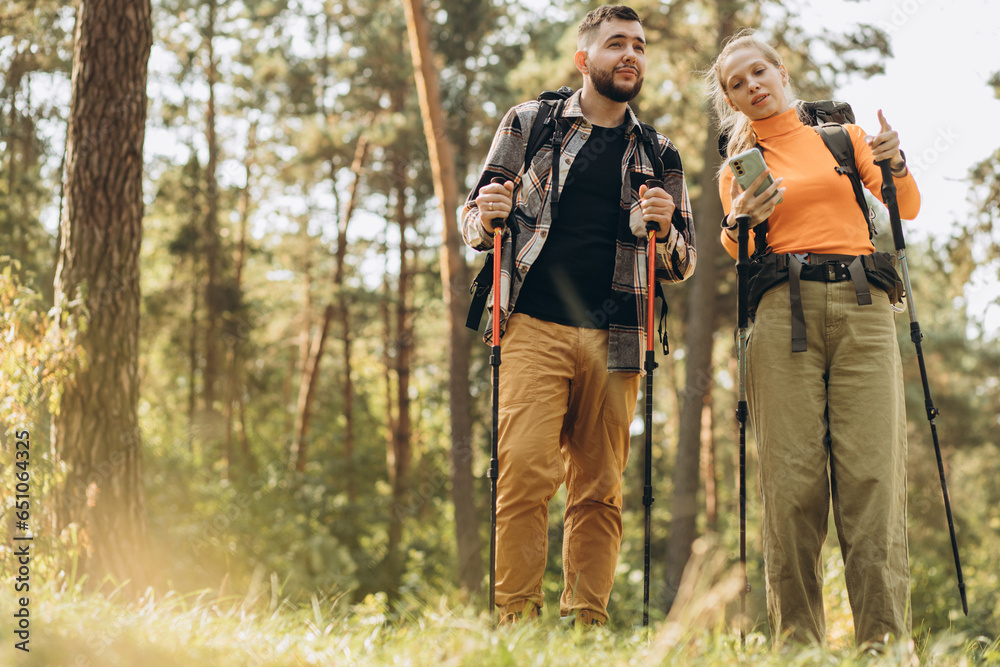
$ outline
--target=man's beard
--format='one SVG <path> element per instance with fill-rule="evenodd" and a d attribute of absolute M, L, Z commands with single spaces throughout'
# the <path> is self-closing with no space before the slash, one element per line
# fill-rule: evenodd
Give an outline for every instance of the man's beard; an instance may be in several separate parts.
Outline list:
<path fill-rule="evenodd" d="M 629 88 L 622 84 L 615 84 L 614 79 L 615 70 L 601 70 L 592 68 L 590 73 L 592 82 L 596 91 L 607 98 L 615 102 L 628 102 L 635 98 L 639 93 L 641 89 L 643 81 L 642 77 L 637 76 L 635 83 Z"/>

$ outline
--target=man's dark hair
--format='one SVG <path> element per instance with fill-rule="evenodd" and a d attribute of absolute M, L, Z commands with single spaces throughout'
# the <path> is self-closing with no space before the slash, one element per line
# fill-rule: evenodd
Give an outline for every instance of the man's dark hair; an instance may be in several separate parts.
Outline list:
<path fill-rule="evenodd" d="M 623 5 L 604 5 L 589 12 L 578 27 L 578 49 L 586 50 L 592 37 L 602 23 L 612 20 L 620 20 L 641 22 L 637 13 L 630 7 Z"/>

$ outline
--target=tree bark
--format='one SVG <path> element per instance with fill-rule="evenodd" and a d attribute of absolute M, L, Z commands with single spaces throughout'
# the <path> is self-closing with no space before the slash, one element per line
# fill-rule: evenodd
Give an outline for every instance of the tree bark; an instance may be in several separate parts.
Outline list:
<path fill-rule="evenodd" d="M 196 460 L 200 450 L 198 435 L 197 412 L 197 390 L 198 350 L 197 346 L 199 297 L 198 293 L 200 289 L 198 282 L 195 278 L 191 285 L 191 309 L 189 315 L 189 327 L 190 325 L 188 352 L 188 446 Z M 197 255 L 191 255 L 192 279 L 197 277 Z"/>
<path fill-rule="evenodd" d="M 249 329 L 241 324 L 241 319 L 237 320 L 231 324 L 232 329 L 227 334 L 227 382 L 225 404 L 225 436 L 224 443 L 226 477 L 232 479 L 234 454 L 236 450 L 234 446 L 235 431 L 237 427 L 237 415 L 242 413 L 242 405 L 244 392 L 242 379 L 243 363 L 242 350 L 245 344 Z M 243 295 L 242 282 L 243 271 L 246 261 L 247 233 L 250 211 L 250 191 L 256 142 L 257 120 L 251 120 L 249 127 L 244 165 L 245 175 L 245 185 L 240 191 L 237 206 L 237 211 L 239 222 L 239 233 L 234 261 L 234 277 L 233 294 L 236 300 L 232 309 L 239 314 L 242 310 Z M 241 464 L 246 471 L 250 466 L 244 459 Z M 241 451 L 241 456 L 250 453 L 244 447 Z M 248 444 L 244 434 L 241 440 L 243 444 Z M 238 428 L 242 429 L 242 420 Z"/>
<path fill-rule="evenodd" d="M 415 337 L 412 310 L 410 306 L 411 274 L 407 236 L 408 218 L 405 207 L 406 196 L 405 183 L 405 165 L 401 160 L 396 169 L 396 216 L 400 237 L 399 255 L 400 265 L 395 312 L 396 339 L 393 344 L 394 355 L 389 358 L 394 360 L 396 417 L 387 462 L 393 502 L 390 512 L 386 556 L 387 593 L 392 601 L 396 596 L 405 565 L 405 554 L 402 548 L 403 525 L 405 517 L 412 512 L 411 504 L 407 500 L 410 491 L 409 476 L 412 458 L 410 407 L 409 387 Z"/>
<path fill-rule="evenodd" d="M 337 308 L 342 337 L 343 393 L 345 421 L 344 438 L 344 459 L 348 475 L 347 487 L 348 497 L 351 502 L 356 500 L 357 490 L 353 471 L 354 459 L 354 395 L 351 347 L 352 343 L 350 309 L 350 298 L 344 282 L 348 244 L 347 230 L 357 204 L 358 192 L 368 147 L 367 136 L 362 133 L 359 138 L 352 167 L 355 178 L 350 191 L 347 209 L 338 227 L 338 238 L 335 259 L 334 283 L 337 297 Z"/>
<path fill-rule="evenodd" d="M 470 336 L 464 325 L 468 303 L 466 297 L 469 277 L 457 220 L 457 185 L 452 148 L 448 138 L 441 103 L 438 73 L 434 67 L 427 22 L 422 0 L 404 0 L 412 61 L 428 151 L 434 179 L 435 194 L 441 205 L 444 223 L 444 241 L 441 253 L 441 272 L 445 302 L 448 310 L 450 423 L 452 441 L 451 464 L 452 499 L 454 503 L 459 585 L 466 591 L 475 592 L 480 589 L 483 576 L 481 544 L 474 500 L 471 437 L 472 428 L 469 374 Z"/>
<path fill-rule="evenodd" d="M 347 230 L 356 205 L 357 189 L 361 179 L 368 143 L 363 133 L 358 141 L 352 166 L 355 178 L 350 190 L 347 209 L 338 224 L 338 240 L 332 281 L 337 298 L 325 306 L 320 329 L 314 338 L 304 366 L 296 412 L 295 440 L 292 456 L 294 470 L 304 472 L 308 454 L 308 434 L 317 381 L 327 338 L 335 316 L 339 314 L 343 332 L 345 370 L 345 384 L 344 407 L 347 423 L 345 434 L 345 456 L 349 462 L 353 455 L 353 389 L 350 364 L 349 306 L 344 285 L 344 266 L 346 261 L 347 239 Z"/>
<path fill-rule="evenodd" d="M 305 375 L 310 353 L 312 322 L 313 318 L 312 239 L 309 234 L 307 222 L 304 221 L 299 229 L 302 242 L 302 295 L 303 305 L 298 318 L 299 329 L 297 347 L 297 352 L 293 351 L 283 388 L 284 404 L 289 406 L 284 431 L 290 434 L 286 446 L 287 459 L 294 468 L 296 456 L 298 426 L 296 420 L 301 413 L 297 401 L 293 410 L 290 405 L 291 397 L 294 390 L 294 377 L 297 370 L 304 374 L 299 377 L 299 386 L 301 394 L 301 384 Z"/>
<path fill-rule="evenodd" d="M 719 158 L 716 134 L 710 128 L 702 148 L 703 168 L 699 181 L 701 195 L 695 204 L 695 214 L 698 249 L 698 267 L 691 281 L 687 327 L 685 365 L 685 382 L 680 418 L 678 447 L 673 473 L 674 495 L 671 507 L 672 518 L 667 552 L 666 597 L 669 608 L 675 597 L 697 533 L 696 523 L 698 508 L 699 470 L 702 418 L 705 396 L 711 385 L 713 335 L 715 330 L 712 304 L 716 303 L 718 291 L 715 267 L 720 246 L 718 222 L 723 214 L 717 191 L 715 173 Z M 718 44 L 734 32 L 734 13 L 726 10 L 728 3 L 719 2 Z"/>
<path fill-rule="evenodd" d="M 710 386 L 706 394 L 702 411 L 702 439 L 701 462 L 702 475 L 705 485 L 705 510 L 707 531 L 714 533 L 718 531 L 718 499 L 714 426 L 714 419 L 715 411 Z"/>
<path fill-rule="evenodd" d="M 383 387 L 386 410 L 386 443 L 387 457 L 392 457 L 393 440 L 396 429 L 396 416 L 393 395 L 393 386 L 392 375 L 394 347 L 392 343 L 394 330 L 391 313 L 392 289 L 388 271 L 385 271 L 383 277 L 383 298 L 380 305 L 380 314 L 383 326 L 385 343 L 383 357 L 384 370 L 383 379 Z M 386 227 L 386 236 L 383 240 L 382 246 L 383 266 L 387 266 L 389 253 L 388 244 L 389 223 Z"/>
<path fill-rule="evenodd" d="M 206 421 L 204 431 L 209 441 L 215 441 L 219 433 L 219 421 L 215 403 L 219 368 L 219 325 L 222 309 L 220 301 L 221 284 L 221 244 L 218 227 L 218 185 L 217 181 L 218 143 L 216 127 L 215 85 L 217 77 L 217 68 L 214 49 L 214 40 L 217 9 L 217 0 L 207 0 L 208 12 L 208 22 L 205 33 L 206 53 L 206 80 L 208 88 L 208 99 L 206 113 L 206 135 L 208 147 L 208 160 L 206 170 L 206 201 L 204 235 L 204 247 L 207 272 L 205 294 L 206 319 L 203 379 L 203 401 Z"/>
<path fill-rule="evenodd" d="M 139 395 L 138 362 L 140 296 L 139 263 L 143 213 L 142 180 L 147 70 L 152 38 L 150 0 L 82 0 L 78 6 L 72 77 L 72 94 L 67 139 L 66 205 L 61 223 L 61 244 L 55 282 L 55 302 L 62 326 L 71 329 L 86 356 L 86 363 L 65 386 L 51 428 L 54 457 L 68 472 L 55 494 L 55 518 L 57 534 L 75 530 L 79 554 L 78 570 L 95 588 L 109 575 L 119 582 L 132 581 L 131 590 L 140 592 L 147 581 L 147 526 L 142 483 L 140 433 L 137 407 Z"/>

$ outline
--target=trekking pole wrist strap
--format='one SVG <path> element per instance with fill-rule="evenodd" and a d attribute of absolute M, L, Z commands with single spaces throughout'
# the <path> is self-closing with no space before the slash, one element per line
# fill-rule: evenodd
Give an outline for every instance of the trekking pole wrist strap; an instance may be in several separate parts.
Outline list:
<path fill-rule="evenodd" d="M 908 169 L 904 152 L 900 149 L 900 156 L 903 161 L 901 167 L 897 169 L 897 168 L 891 166 L 891 173 L 894 177 L 899 178 L 905 177 L 908 173 Z"/>

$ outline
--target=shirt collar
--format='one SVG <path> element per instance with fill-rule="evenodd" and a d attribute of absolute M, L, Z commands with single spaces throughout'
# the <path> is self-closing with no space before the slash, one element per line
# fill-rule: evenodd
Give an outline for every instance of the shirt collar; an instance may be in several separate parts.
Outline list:
<path fill-rule="evenodd" d="M 585 124 L 590 125 L 592 124 L 585 118 L 580 103 L 580 99 L 582 95 L 582 87 L 575 91 L 572 96 L 568 99 L 564 109 L 563 117 L 569 119 L 582 119 Z M 625 124 L 627 133 L 631 133 L 637 129 L 640 125 L 637 117 L 629 105 L 626 105 L 626 111 Z"/>
<path fill-rule="evenodd" d="M 759 140 L 763 140 L 793 131 L 798 128 L 804 127 L 799 119 L 796 109 L 795 110 L 794 106 L 783 112 L 761 120 L 752 120 L 751 124 Z"/>

